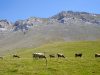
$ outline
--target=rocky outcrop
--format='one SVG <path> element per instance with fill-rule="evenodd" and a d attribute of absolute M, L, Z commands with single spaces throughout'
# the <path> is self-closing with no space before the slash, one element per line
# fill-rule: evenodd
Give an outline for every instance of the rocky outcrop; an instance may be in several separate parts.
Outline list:
<path fill-rule="evenodd" d="M 0 31 L 9 31 L 13 30 L 13 23 L 10 22 L 5 19 L 6 20 L 0 20 Z"/>
<path fill-rule="evenodd" d="M 63 23 L 67 23 L 68 19 L 72 20 L 75 19 L 73 20 L 77 20 L 80 21 L 78 20 L 85 22 L 89 22 L 95 24 L 100 24 L 100 15 L 99 14 L 95 14 L 84 12 L 79 12 L 67 11 L 63 11 L 59 13 L 58 14 L 51 17 L 51 19 L 56 19 L 58 22 Z"/>
<path fill-rule="evenodd" d="M 14 31 L 20 30 L 24 31 L 22 30 L 27 30 L 33 26 L 35 25 L 42 24 L 43 23 L 43 19 L 34 17 L 31 17 L 25 20 L 19 20 L 14 23 L 15 28 Z"/>

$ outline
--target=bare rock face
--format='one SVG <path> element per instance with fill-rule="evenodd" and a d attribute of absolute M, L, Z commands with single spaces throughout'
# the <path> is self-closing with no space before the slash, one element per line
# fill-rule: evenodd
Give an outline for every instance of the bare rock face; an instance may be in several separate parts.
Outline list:
<path fill-rule="evenodd" d="M 31 17 L 25 20 L 20 20 L 16 21 L 14 25 L 15 27 L 14 31 L 15 29 L 15 31 L 19 30 L 23 30 L 21 31 L 26 30 L 27 30 L 33 26 L 35 25 L 42 24 L 43 23 L 43 19 L 34 17 Z"/>
<path fill-rule="evenodd" d="M 51 17 L 53 19 L 55 19 L 59 21 L 57 22 L 64 23 L 68 23 L 66 22 L 68 19 L 73 20 L 78 20 L 79 22 L 79 19 L 81 23 L 81 21 L 85 22 L 89 22 L 95 24 L 100 24 L 100 15 L 99 14 L 95 14 L 84 12 L 79 12 L 67 11 L 63 11 L 59 13 L 58 14 Z"/>

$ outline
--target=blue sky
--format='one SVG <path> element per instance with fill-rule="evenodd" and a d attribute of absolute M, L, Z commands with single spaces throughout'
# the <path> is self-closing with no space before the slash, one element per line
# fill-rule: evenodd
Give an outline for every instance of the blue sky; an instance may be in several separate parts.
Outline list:
<path fill-rule="evenodd" d="M 28 18 L 32 16 L 39 17 L 49 17 L 54 15 L 64 10 L 65 11 L 69 10 L 76 11 L 84 11 L 93 13 L 97 13 L 100 14 L 100 0 L 0 0 L 0 19 L 7 19 L 11 21 L 15 21 L 19 19 L 24 19 Z"/>

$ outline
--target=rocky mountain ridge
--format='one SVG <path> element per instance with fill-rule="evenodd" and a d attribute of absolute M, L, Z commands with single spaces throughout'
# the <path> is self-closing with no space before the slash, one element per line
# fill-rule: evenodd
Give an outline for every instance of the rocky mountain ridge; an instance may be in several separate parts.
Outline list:
<path fill-rule="evenodd" d="M 68 24 L 71 23 L 84 23 L 93 24 L 100 25 L 100 14 L 95 14 L 84 12 L 79 12 L 67 11 L 63 11 L 49 18 L 43 18 L 31 17 L 27 19 L 23 20 L 19 20 L 14 23 L 10 22 L 6 20 L 0 20 L 0 31 L 14 31 L 23 30 L 21 31 L 26 30 L 27 30 L 33 26 L 36 25 L 40 25 L 48 23 L 47 24 L 51 23 L 49 24 L 56 23 Z"/>
<path fill-rule="evenodd" d="M 56 19 L 57 20 L 61 23 L 65 23 L 70 20 L 79 20 L 84 22 L 88 22 L 96 24 L 100 24 L 100 14 L 95 14 L 84 12 L 79 12 L 67 11 L 63 11 L 59 13 L 58 14 L 51 17 L 52 19 Z"/>

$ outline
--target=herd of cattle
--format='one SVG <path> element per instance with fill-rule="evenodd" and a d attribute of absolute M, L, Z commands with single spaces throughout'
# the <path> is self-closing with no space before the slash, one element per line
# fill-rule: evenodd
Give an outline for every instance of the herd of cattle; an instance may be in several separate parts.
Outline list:
<path fill-rule="evenodd" d="M 33 53 L 32 56 L 33 54 L 33 58 L 45 58 L 46 59 L 45 53 Z M 60 53 L 55 54 L 57 55 L 53 54 L 50 54 L 49 57 L 51 58 L 55 58 L 57 56 L 59 58 L 64 58 L 66 57 L 62 54 Z M 82 57 L 82 53 L 75 53 L 75 57 Z M 13 58 L 20 58 L 20 56 L 19 56 L 15 54 L 14 56 L 13 54 Z M 100 54 L 96 53 L 95 56 L 95 58 L 100 57 Z M 0 56 L 0 59 L 2 59 L 4 58 Z"/>
<path fill-rule="evenodd" d="M 33 58 L 46 58 L 46 57 L 44 53 L 33 53 Z M 59 53 L 57 53 L 57 57 L 59 58 L 65 58 L 65 56 L 63 54 Z M 82 57 L 82 53 L 75 53 L 75 57 Z M 55 58 L 56 56 L 54 54 L 50 54 L 49 57 L 51 58 Z M 97 57 L 100 57 L 100 54 L 96 53 L 95 55 L 95 59 Z"/>

